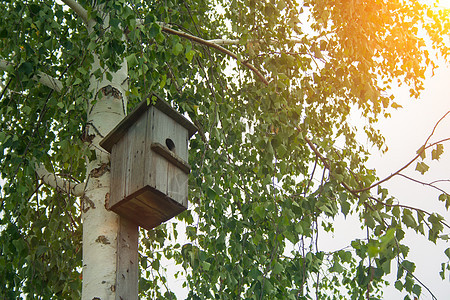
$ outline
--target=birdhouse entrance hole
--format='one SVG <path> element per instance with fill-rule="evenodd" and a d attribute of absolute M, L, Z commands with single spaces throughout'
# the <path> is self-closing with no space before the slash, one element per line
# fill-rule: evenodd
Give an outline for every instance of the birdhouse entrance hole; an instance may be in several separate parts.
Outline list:
<path fill-rule="evenodd" d="M 168 138 L 167 138 L 165 142 L 166 145 L 169 150 L 173 152 L 175 149 L 175 145 L 172 139 Z"/>

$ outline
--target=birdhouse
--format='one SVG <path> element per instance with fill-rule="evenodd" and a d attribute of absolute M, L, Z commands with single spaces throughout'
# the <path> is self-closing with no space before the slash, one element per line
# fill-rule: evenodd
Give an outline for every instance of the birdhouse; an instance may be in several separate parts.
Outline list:
<path fill-rule="evenodd" d="M 163 100 L 157 99 L 155 103 L 147 105 L 147 101 L 143 101 L 110 132 L 100 143 L 101 147 L 111 153 L 111 172 L 110 195 L 107 208 L 147 229 L 153 228 L 166 221 L 188 208 L 188 176 L 190 169 L 188 162 L 188 140 L 197 130 L 195 126 Z"/>

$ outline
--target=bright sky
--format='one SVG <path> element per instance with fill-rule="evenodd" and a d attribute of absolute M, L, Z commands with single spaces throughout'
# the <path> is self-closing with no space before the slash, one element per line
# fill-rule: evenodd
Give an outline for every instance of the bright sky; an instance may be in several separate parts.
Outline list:
<path fill-rule="evenodd" d="M 383 178 L 395 172 L 411 160 L 430 134 L 435 124 L 450 108 L 450 67 L 443 66 L 435 72 L 435 76 L 427 80 L 425 90 L 419 100 L 411 99 L 407 90 L 399 89 L 395 91 L 397 101 L 404 108 L 393 112 L 391 118 L 381 122 L 379 127 L 386 138 L 386 142 L 389 148 L 388 152 L 383 155 L 375 153 L 368 163 L 368 167 L 376 169 L 379 177 Z M 416 262 L 416 275 L 433 293 L 439 299 L 449 299 L 450 291 L 450 282 L 448 278 L 443 282 L 438 274 L 442 263 L 448 261 L 443 251 L 450 246 L 450 243 L 439 242 L 437 246 L 430 242 L 424 236 L 416 237 L 414 232 L 407 232 L 406 238 L 410 248 L 409 260 Z M 418 207 L 431 212 L 439 212 L 450 224 L 450 214 L 438 200 L 439 192 L 429 187 L 425 187 L 401 177 L 395 177 L 382 186 L 388 188 L 391 194 L 395 196 L 401 204 Z M 336 250 L 349 245 L 350 241 L 356 238 L 365 239 L 365 232 L 356 226 L 358 220 L 352 217 L 345 219 L 341 217 L 335 220 L 336 230 L 333 239 L 325 237 L 319 241 L 320 245 L 329 250 Z M 444 153 L 439 161 L 431 161 L 431 149 L 427 154 L 426 163 L 430 166 L 430 170 L 423 175 L 414 170 L 416 165 L 415 163 L 402 173 L 419 181 L 428 182 L 441 179 L 450 179 L 450 141 L 444 147 Z M 450 116 L 445 120 L 441 122 L 430 142 L 450 137 Z M 392 285 L 386 289 L 384 299 L 402 299 L 406 294 L 398 292 Z M 423 287 L 421 299 L 433 299 L 428 292 Z M 450 182 L 438 184 L 440 188 L 450 192 Z M 392 266 L 393 275 L 389 279 L 393 285 L 396 279 L 396 267 Z"/>
<path fill-rule="evenodd" d="M 392 118 L 383 122 L 380 127 L 386 138 L 389 150 L 384 156 L 376 155 L 368 162 L 376 168 L 382 178 L 394 172 L 411 160 L 432 131 L 435 124 L 450 108 L 450 66 L 444 66 L 436 71 L 434 78 L 427 79 L 426 87 L 420 100 L 410 99 L 408 93 L 398 91 L 399 102 L 404 108 L 393 113 Z M 429 287 L 438 299 L 448 299 L 450 292 L 450 282 L 448 278 L 443 282 L 438 274 L 441 263 L 448 261 L 443 252 L 446 248 L 450 247 L 450 243 L 441 242 L 436 246 L 423 237 L 414 237 L 414 234 L 409 234 L 408 239 L 412 245 L 410 255 L 412 260 L 417 260 L 417 275 L 421 281 Z M 410 181 L 400 177 L 391 181 L 386 185 L 402 204 L 416 206 L 428 211 L 436 211 L 443 216 L 450 223 L 450 213 L 446 211 L 444 205 L 436 199 L 441 193 L 428 187 Z M 423 175 L 414 170 L 416 164 L 411 165 L 403 174 L 425 182 L 443 179 L 450 179 L 450 142 L 444 146 L 444 153 L 439 161 L 431 161 L 431 150 L 427 154 L 426 163 L 430 166 L 430 170 Z M 430 142 L 437 141 L 450 136 L 450 116 L 441 122 Z M 396 289 L 392 287 L 386 291 L 386 299 L 403 299 Z M 450 182 L 438 184 L 443 190 L 450 191 Z M 424 296 L 419 299 L 431 299 L 431 295 L 422 289 Z M 450 1 L 445 2 L 450 6 Z"/>
<path fill-rule="evenodd" d="M 450 0 L 440 0 L 439 3 L 439 5 L 443 7 L 450 8 Z"/>

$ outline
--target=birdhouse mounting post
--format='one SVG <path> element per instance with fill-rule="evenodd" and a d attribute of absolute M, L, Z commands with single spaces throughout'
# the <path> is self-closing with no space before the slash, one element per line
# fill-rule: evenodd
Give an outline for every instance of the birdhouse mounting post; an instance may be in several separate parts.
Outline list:
<path fill-rule="evenodd" d="M 190 169 L 188 162 L 188 139 L 198 130 L 193 124 L 164 101 L 159 98 L 148 106 L 146 99 L 142 102 L 111 131 L 99 144 L 111 154 L 111 172 L 110 197 L 107 208 L 117 213 L 120 217 L 120 222 L 117 243 L 116 299 L 138 299 L 138 282 L 139 278 L 138 255 L 138 240 L 139 226 L 149 230 L 168 220 L 188 208 L 188 176 Z"/>

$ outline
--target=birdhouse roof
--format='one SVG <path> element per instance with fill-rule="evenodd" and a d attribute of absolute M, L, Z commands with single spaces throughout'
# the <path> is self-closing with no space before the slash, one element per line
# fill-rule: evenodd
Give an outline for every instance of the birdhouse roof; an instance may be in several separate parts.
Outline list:
<path fill-rule="evenodd" d="M 137 105 L 130 114 L 129 114 L 100 142 L 100 146 L 109 152 L 111 152 L 113 145 L 117 143 L 120 139 L 128 130 L 140 117 L 144 113 L 152 106 L 158 109 L 170 117 L 178 123 L 188 130 L 189 138 L 197 132 L 197 127 L 177 111 L 173 108 L 165 101 L 158 97 L 156 97 L 156 101 L 151 101 L 148 105 L 146 99 Z"/>

